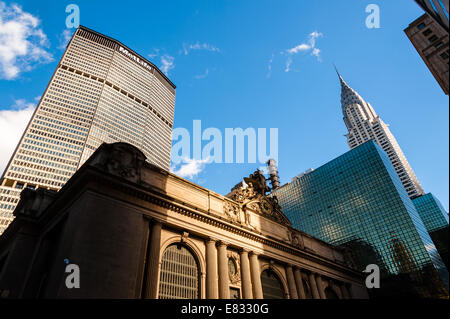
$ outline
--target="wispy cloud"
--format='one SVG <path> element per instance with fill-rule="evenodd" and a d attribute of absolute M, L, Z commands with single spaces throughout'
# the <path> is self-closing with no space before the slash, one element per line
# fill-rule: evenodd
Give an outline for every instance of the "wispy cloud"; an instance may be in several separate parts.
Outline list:
<path fill-rule="evenodd" d="M 274 58 L 275 55 L 273 53 L 269 61 L 268 66 L 268 72 L 266 76 L 268 78 L 272 77 L 271 76 L 272 70 L 272 65 Z"/>
<path fill-rule="evenodd" d="M 167 54 L 161 56 L 161 64 L 160 68 L 163 73 L 167 75 L 168 75 L 169 71 L 175 68 L 174 59 L 174 57 Z"/>
<path fill-rule="evenodd" d="M 0 2 L 0 78 L 11 80 L 15 78 L 22 72 L 31 70 L 34 63 L 48 63 L 53 61 L 53 55 L 46 50 L 49 45 L 47 37 L 40 27 L 40 20 L 31 14 L 23 11 L 21 7 L 15 4 L 8 6 L 3 2 Z"/>
<path fill-rule="evenodd" d="M 214 52 L 220 52 L 220 49 L 213 45 L 205 43 L 201 43 L 197 42 L 194 44 L 183 44 L 183 50 L 182 52 L 186 55 L 187 55 L 191 52 L 189 51 L 198 50 L 202 50 Z"/>
<path fill-rule="evenodd" d="M 160 51 L 160 49 L 156 48 L 154 50 L 153 48 L 153 53 L 148 54 L 148 57 L 152 59 L 158 56 Z"/>
<path fill-rule="evenodd" d="M 178 165 L 171 167 L 171 171 L 175 174 L 181 177 L 186 178 L 192 179 L 202 172 L 209 161 L 209 158 L 201 160 L 192 159 L 186 158 L 184 158 L 184 163 L 179 166 L 181 167 L 177 167 Z"/>
<path fill-rule="evenodd" d="M 207 77 L 209 73 L 209 69 L 206 69 L 204 73 L 199 75 L 194 76 L 194 79 L 203 79 Z"/>
<path fill-rule="evenodd" d="M 307 42 L 301 43 L 280 53 L 287 55 L 285 66 L 285 72 L 291 71 L 291 66 L 293 62 L 293 56 L 301 52 L 310 52 L 311 55 L 316 57 L 318 61 L 322 61 L 320 56 L 321 50 L 316 47 L 316 39 L 323 36 L 323 34 L 317 31 L 315 31 L 309 34 L 309 38 Z"/>
<path fill-rule="evenodd" d="M 75 29 L 71 30 L 72 29 L 66 29 L 58 36 L 59 42 L 59 44 L 58 49 L 63 50 L 65 50 L 70 40 L 71 39 Z"/>
<path fill-rule="evenodd" d="M 6 110 L 0 110 L 0 117 L 0 174 L 4 170 L 27 125 L 35 108 L 35 104 L 19 98 L 15 103 Z"/>

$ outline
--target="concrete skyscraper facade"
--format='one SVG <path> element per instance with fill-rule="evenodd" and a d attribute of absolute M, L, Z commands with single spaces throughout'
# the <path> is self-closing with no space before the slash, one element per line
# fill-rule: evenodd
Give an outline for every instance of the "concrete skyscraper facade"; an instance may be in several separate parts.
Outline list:
<path fill-rule="evenodd" d="M 343 80 L 342 76 L 338 73 L 341 85 L 341 102 L 344 121 L 348 129 L 347 140 L 349 147 L 353 149 L 370 140 L 373 140 L 386 152 L 410 198 L 414 198 L 423 195 L 424 191 L 395 138 L 391 132 L 388 126 L 375 112 L 372 106 L 367 102 Z"/>
<path fill-rule="evenodd" d="M 174 114 L 175 94 L 175 86 L 158 68 L 141 56 L 117 41 L 80 25 L 67 47 L 25 131 L 2 176 L 0 190 L 0 235 L 13 218 L 12 213 L 19 199 L 20 192 L 25 188 L 43 188 L 58 191 L 64 184 L 103 142 L 127 142 L 141 149 L 149 162 L 168 171 L 170 164 L 171 138 Z"/>

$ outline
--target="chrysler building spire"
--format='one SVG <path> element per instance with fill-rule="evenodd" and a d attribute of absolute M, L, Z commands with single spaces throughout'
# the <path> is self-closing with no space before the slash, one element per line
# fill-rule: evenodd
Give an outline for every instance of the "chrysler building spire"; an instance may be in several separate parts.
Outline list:
<path fill-rule="evenodd" d="M 396 140 L 388 127 L 375 112 L 372 106 L 367 102 L 354 90 L 347 84 L 336 69 L 341 85 L 341 103 L 344 120 L 348 130 L 348 134 L 346 134 L 348 145 L 352 149 L 370 140 L 374 140 L 387 154 L 409 196 L 413 198 L 424 194 L 423 190 L 418 180 Z"/>

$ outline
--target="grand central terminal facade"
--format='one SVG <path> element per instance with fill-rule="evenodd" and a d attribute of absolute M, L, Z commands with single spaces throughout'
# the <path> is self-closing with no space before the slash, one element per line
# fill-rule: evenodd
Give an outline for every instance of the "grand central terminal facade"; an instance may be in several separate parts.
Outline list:
<path fill-rule="evenodd" d="M 368 298 L 363 274 L 355 269 L 348 252 L 292 228 L 290 222 L 282 212 L 275 197 L 266 194 L 264 177 L 258 170 L 235 187 L 228 195 L 223 196 L 146 162 L 144 153 L 127 143 L 102 144 L 59 192 L 42 189 L 23 191 L 13 221 L 0 238 L 0 298 L 73 298 L 230 299 L 355 299 Z M 78 286 L 71 286 L 67 269 L 71 265 L 78 270 Z"/>

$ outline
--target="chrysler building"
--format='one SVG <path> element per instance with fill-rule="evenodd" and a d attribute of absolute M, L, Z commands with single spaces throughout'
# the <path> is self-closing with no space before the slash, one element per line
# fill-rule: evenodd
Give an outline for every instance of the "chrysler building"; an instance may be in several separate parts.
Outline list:
<path fill-rule="evenodd" d="M 341 85 L 341 102 L 344 120 L 349 132 L 346 136 L 348 144 L 352 149 L 370 140 L 374 140 L 387 154 L 410 198 L 414 198 L 425 194 L 418 180 L 396 140 L 390 130 L 388 125 L 376 114 L 372 106 L 361 97 L 358 93 L 348 86 L 339 73 L 338 74 Z"/>

